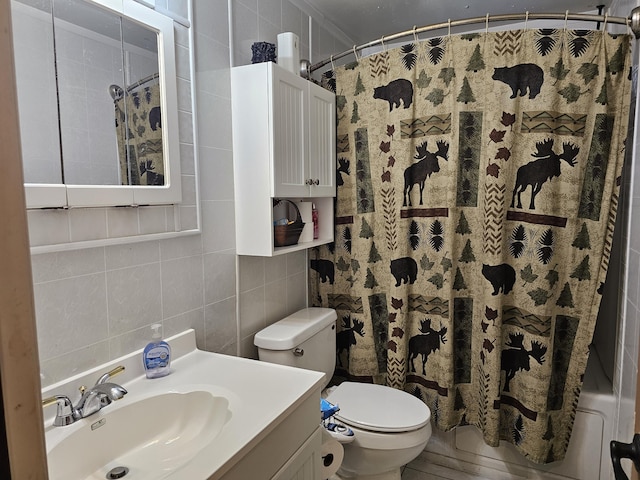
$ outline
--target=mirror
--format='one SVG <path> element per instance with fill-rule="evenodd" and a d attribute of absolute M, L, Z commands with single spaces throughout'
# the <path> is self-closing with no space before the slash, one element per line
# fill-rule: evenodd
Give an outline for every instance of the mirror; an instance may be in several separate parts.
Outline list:
<path fill-rule="evenodd" d="M 177 101 L 172 20 L 130 0 L 121 1 L 122 11 L 112 10 L 113 0 L 12 0 L 13 30 L 23 159 L 28 206 L 83 206 L 175 203 L 179 201 L 179 157 L 177 131 Z"/>
<path fill-rule="evenodd" d="M 52 24 L 52 6 L 50 0 L 36 1 L 23 0 L 11 2 L 13 39 L 22 148 L 24 182 L 41 183 L 62 183 L 61 155 L 58 122 L 54 44 Z"/>
<path fill-rule="evenodd" d="M 134 22 L 81 0 L 53 0 L 53 14 L 63 173 L 64 183 L 92 185 L 163 185 L 161 118 L 157 37 L 156 33 Z"/>

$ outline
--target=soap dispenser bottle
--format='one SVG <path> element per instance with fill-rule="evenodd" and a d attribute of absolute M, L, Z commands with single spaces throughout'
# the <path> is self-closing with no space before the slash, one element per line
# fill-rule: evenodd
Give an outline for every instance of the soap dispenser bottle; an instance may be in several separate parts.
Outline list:
<path fill-rule="evenodd" d="M 153 331 L 151 342 L 143 349 L 143 363 L 147 378 L 156 378 L 165 376 L 170 373 L 171 350 L 169 344 L 162 340 L 160 332 L 161 324 L 154 324 L 150 327 Z"/>

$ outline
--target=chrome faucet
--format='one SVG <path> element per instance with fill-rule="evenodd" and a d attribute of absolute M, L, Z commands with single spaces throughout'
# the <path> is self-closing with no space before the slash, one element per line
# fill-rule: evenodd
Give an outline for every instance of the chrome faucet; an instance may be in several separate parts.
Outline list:
<path fill-rule="evenodd" d="M 56 395 L 42 400 L 42 407 L 57 404 L 57 413 L 53 423 L 54 426 L 63 426 L 71 424 L 80 419 L 85 418 L 97 412 L 109 404 L 113 401 L 121 399 L 128 392 L 125 388 L 115 383 L 107 382 L 110 378 L 124 370 L 124 366 L 119 366 L 101 376 L 93 387 L 90 390 L 83 386 L 80 387 L 81 397 L 76 406 L 74 407 L 72 401 L 66 395 Z"/>
<path fill-rule="evenodd" d="M 81 397 L 73 411 L 73 414 L 76 420 L 87 417 L 95 413 L 105 406 L 109 404 L 113 401 L 121 399 L 127 392 L 123 387 L 114 383 L 97 384 L 92 388 L 84 391 Z"/>

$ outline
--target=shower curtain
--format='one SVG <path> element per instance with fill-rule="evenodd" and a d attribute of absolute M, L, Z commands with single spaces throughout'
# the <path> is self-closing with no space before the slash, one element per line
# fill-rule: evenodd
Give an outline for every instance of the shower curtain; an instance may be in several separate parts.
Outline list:
<path fill-rule="evenodd" d="M 164 172 L 162 138 L 162 129 L 160 99 L 160 87 L 158 83 L 132 92 L 128 92 L 121 98 L 115 101 L 115 119 L 120 165 L 120 176 L 122 185 L 164 185 Z"/>
<path fill-rule="evenodd" d="M 513 443 L 528 459 L 541 464 L 563 459 L 568 446 L 609 258 L 627 130 L 630 86 L 630 36 L 583 30 L 544 29 L 443 36 L 381 52 L 325 73 L 323 81 L 337 93 L 338 137 L 336 220 L 335 243 L 315 249 L 310 260 L 311 303 L 338 310 L 337 377 L 384 384 L 410 392 L 430 406 L 434 425 L 445 431 L 461 425 L 477 425 L 487 444 L 496 447 L 501 439 Z"/>

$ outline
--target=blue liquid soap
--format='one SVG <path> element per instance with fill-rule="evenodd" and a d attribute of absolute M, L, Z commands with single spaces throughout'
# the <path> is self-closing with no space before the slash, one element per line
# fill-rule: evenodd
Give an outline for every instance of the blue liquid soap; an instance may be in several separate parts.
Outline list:
<path fill-rule="evenodd" d="M 157 378 L 165 376 L 171 373 L 170 367 L 171 355 L 171 349 L 168 343 L 162 340 L 160 332 L 161 324 L 154 324 L 151 327 L 154 332 L 152 336 L 152 341 L 143 349 L 143 363 L 147 378 Z"/>

